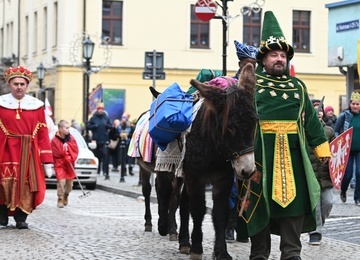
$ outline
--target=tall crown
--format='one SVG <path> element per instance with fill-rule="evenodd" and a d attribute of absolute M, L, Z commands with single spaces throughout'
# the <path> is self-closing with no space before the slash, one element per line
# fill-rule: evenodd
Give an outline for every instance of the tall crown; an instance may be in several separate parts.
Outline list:
<path fill-rule="evenodd" d="M 11 67 L 7 70 L 4 76 L 5 77 L 5 81 L 8 82 L 13 78 L 17 77 L 21 77 L 27 80 L 29 84 L 30 80 L 31 82 L 32 76 L 32 72 L 30 71 L 26 68 L 22 66 L 20 66 L 13 68 Z"/>
<path fill-rule="evenodd" d="M 284 50 L 287 54 L 289 60 L 291 60 L 294 54 L 293 47 L 289 44 L 285 38 L 281 28 L 275 16 L 272 11 L 267 11 L 264 16 L 262 34 L 259 50 L 257 54 L 256 59 L 259 61 L 263 59 L 266 53 L 272 50 Z"/>
<path fill-rule="evenodd" d="M 357 100 L 355 101 L 360 101 L 360 93 L 358 92 L 353 92 L 351 95 L 351 96 L 350 100 L 354 101 Z"/>

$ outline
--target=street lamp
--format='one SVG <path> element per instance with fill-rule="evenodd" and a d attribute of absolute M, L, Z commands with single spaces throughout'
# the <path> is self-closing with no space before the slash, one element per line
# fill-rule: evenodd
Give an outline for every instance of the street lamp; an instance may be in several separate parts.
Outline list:
<path fill-rule="evenodd" d="M 90 78 L 89 76 L 91 72 L 91 66 L 90 61 L 92 57 L 94 49 L 95 44 L 91 41 L 89 37 L 88 37 L 83 41 L 82 45 L 83 51 L 83 59 L 85 60 L 85 64 L 84 64 L 86 69 L 83 76 L 83 80 L 84 86 L 83 85 L 84 96 L 84 100 L 83 105 L 84 103 L 83 114 L 83 122 L 86 124 L 88 120 L 89 108 L 89 91 L 90 81 L 89 83 Z M 89 142 L 89 137 L 87 127 L 86 128 L 86 134 L 85 138 L 86 142 Z"/>
<path fill-rule="evenodd" d="M 46 69 L 41 62 L 40 64 L 37 68 L 37 75 L 39 82 L 39 92 L 40 100 L 44 102 L 45 100 L 45 95 L 44 95 L 45 93 L 42 88 L 43 86 L 42 87 L 42 82 L 44 78 Z"/>

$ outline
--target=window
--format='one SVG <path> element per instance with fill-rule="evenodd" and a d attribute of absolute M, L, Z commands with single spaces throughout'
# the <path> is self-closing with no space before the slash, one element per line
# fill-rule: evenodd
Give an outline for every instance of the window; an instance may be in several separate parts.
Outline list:
<path fill-rule="evenodd" d="M 3 51 L 3 41 L 0 41 L 0 57 L 3 57 L 4 56 Z M 4 28 L 1 28 L 0 31 L 0 39 L 4 39 Z"/>
<path fill-rule="evenodd" d="M 44 7 L 43 12 L 43 50 L 46 50 L 47 48 L 47 17 L 48 19 L 47 7 Z"/>
<path fill-rule="evenodd" d="M 206 22 L 202 21 L 196 17 L 194 10 L 194 5 L 191 5 L 191 11 L 190 9 L 191 15 L 191 29 L 190 44 L 190 48 L 210 49 L 209 48 L 209 21 Z"/>
<path fill-rule="evenodd" d="M 33 26 L 34 30 L 33 43 L 33 54 L 36 54 L 37 50 L 37 46 L 38 30 L 38 21 L 37 12 L 35 12 L 34 15 L 34 28 Z"/>
<path fill-rule="evenodd" d="M 55 47 L 57 46 L 57 42 L 58 26 L 58 6 L 57 2 L 54 2 L 53 17 L 53 47 Z"/>
<path fill-rule="evenodd" d="M 251 12 L 250 11 L 250 15 L 244 15 L 243 18 L 243 44 L 248 45 L 254 46 L 255 47 L 259 47 L 260 43 L 261 27 L 261 11 L 257 13 Z"/>
<path fill-rule="evenodd" d="M 13 53 L 13 48 L 14 32 L 14 23 L 12 22 L 10 22 L 9 31 L 8 30 L 9 39 L 8 44 L 9 42 L 8 49 L 8 53 Z"/>
<path fill-rule="evenodd" d="M 28 43 L 29 41 L 29 18 L 27 14 L 25 17 L 25 42 Z M 25 44 L 24 53 L 25 56 L 29 55 L 28 54 L 28 46 L 29 45 Z"/>
<path fill-rule="evenodd" d="M 116 45 L 123 45 L 122 33 L 123 34 L 122 28 L 123 20 L 123 1 L 107 1 L 103 0 L 102 27 L 102 38 L 109 37 L 108 43 Z"/>
<path fill-rule="evenodd" d="M 308 11 L 293 11 L 293 47 L 296 52 L 304 52 L 309 53 L 310 51 L 310 12 Z"/>

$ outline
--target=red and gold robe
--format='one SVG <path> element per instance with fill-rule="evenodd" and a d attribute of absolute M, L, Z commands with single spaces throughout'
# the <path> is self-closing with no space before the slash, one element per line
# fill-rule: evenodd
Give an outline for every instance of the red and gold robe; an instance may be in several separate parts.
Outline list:
<path fill-rule="evenodd" d="M 28 214 L 39 205 L 43 202 L 45 194 L 46 188 L 44 171 L 42 165 L 46 163 L 53 163 L 53 159 L 45 117 L 43 102 L 26 94 L 20 101 L 16 99 L 10 94 L 0 96 L 0 197 L 0 204 L 4 204 L 10 209 L 10 216 L 17 207 Z"/>

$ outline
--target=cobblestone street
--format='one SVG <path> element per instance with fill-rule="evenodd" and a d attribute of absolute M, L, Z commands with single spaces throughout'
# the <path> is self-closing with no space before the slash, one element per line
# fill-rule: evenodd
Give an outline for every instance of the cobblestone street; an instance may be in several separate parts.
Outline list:
<path fill-rule="evenodd" d="M 153 232 L 144 232 L 144 202 L 140 199 L 136 199 L 96 189 L 87 197 L 80 199 L 81 190 L 77 189 L 72 192 L 69 201 L 69 205 L 62 209 L 56 208 L 56 189 L 48 189 L 44 203 L 33 212 L 28 218 L 29 230 L 19 230 L 15 228 L 15 223 L 11 217 L 9 226 L 0 228 L 1 252 L 0 259 L 108 259 L 179 259 L 189 259 L 189 256 L 178 254 L 178 242 L 170 242 L 167 236 L 161 237 L 156 230 L 157 217 L 157 204 L 152 203 L 153 225 Z M 325 237 L 320 247 L 312 247 L 307 244 L 308 236 L 302 235 L 303 249 L 302 256 L 303 260 L 312 259 L 360 259 L 360 250 L 359 245 Z M 206 214 L 203 226 L 204 236 L 204 260 L 211 259 L 214 234 L 210 215 Z M 242 243 L 237 242 L 228 244 L 228 250 L 234 259 L 248 259 L 250 243 Z M 272 253 L 270 259 L 279 259 L 278 237 L 274 236 L 272 243 Z"/>

